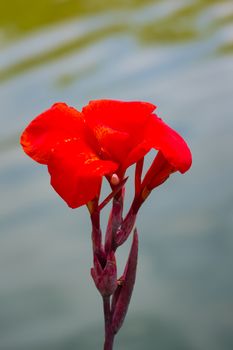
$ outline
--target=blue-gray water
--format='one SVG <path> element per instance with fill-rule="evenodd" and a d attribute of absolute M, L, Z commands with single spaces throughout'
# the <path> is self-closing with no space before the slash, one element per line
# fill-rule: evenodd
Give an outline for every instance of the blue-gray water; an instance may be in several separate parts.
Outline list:
<path fill-rule="evenodd" d="M 18 143 L 20 133 L 31 119 L 56 101 L 62 101 L 79 108 L 91 99 L 104 98 L 150 101 L 158 105 L 158 113 L 185 137 L 193 151 L 193 166 L 188 174 L 175 174 L 148 199 L 139 216 L 140 248 L 137 282 L 126 321 L 116 341 L 115 349 L 202 350 L 233 350 L 233 188 L 232 184 L 233 168 L 233 1 L 184 0 L 180 1 L 92 1 L 42 0 L 38 2 L 13 0 L 0 3 L 0 191 L 1 195 L 0 204 L 0 350 L 53 350 L 101 349 L 103 328 L 101 301 L 89 276 L 91 260 L 90 226 L 86 209 L 70 210 L 50 187 L 46 169 L 24 155 Z M 127 246 L 118 258 L 124 260 Z"/>

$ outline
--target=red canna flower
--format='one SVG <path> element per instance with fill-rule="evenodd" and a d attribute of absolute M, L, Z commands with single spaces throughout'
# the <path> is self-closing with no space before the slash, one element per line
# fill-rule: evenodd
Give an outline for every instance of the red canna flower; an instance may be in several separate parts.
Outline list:
<path fill-rule="evenodd" d="M 110 100 L 96 100 L 89 103 L 81 112 L 63 103 L 56 103 L 48 110 L 37 117 L 30 123 L 21 136 L 21 143 L 25 152 L 37 162 L 47 165 L 51 178 L 51 184 L 57 192 L 67 203 L 72 208 L 76 208 L 89 202 L 99 195 L 103 176 L 111 177 L 115 172 L 121 180 L 127 168 L 139 160 L 153 148 L 159 151 L 166 163 L 166 168 L 169 174 L 175 171 L 186 172 L 191 165 L 191 153 L 185 141 L 159 118 L 153 112 L 156 108 L 153 104 L 144 102 L 126 102 Z M 152 175 L 145 185 L 152 188 L 161 183 L 161 179 L 154 179 Z M 167 171 L 162 177 L 167 179 Z"/>
<path fill-rule="evenodd" d="M 126 102 L 110 100 L 101 100 L 90 102 L 81 112 L 63 103 L 57 103 L 33 120 L 21 135 L 21 143 L 25 152 L 36 161 L 47 166 L 51 177 L 51 184 L 57 192 L 71 208 L 76 208 L 84 204 L 88 205 L 92 226 L 93 267 L 90 271 L 96 286 L 102 296 L 105 322 L 105 337 L 104 350 L 112 350 L 115 335 L 121 327 L 125 318 L 135 283 L 138 252 L 138 234 L 135 228 L 131 248 L 123 275 L 119 280 L 117 274 L 116 251 L 127 239 L 132 231 L 135 224 L 137 214 L 142 204 L 153 189 L 161 184 L 175 171 L 186 172 L 191 165 L 192 160 L 190 151 L 185 141 L 180 136 L 153 113 L 156 107 L 152 103 L 140 102 Z M 136 162 L 135 175 L 135 194 L 128 212 L 124 217 L 123 213 L 126 177 L 124 176 L 127 168 Z M 100 212 L 112 199 L 112 205 L 104 240 L 103 240 L 100 222 Z M 144 156 L 153 148 L 158 150 L 156 157 L 142 180 Z M 107 178 L 111 186 L 112 192 L 99 204 L 100 189 L 103 176 Z"/>

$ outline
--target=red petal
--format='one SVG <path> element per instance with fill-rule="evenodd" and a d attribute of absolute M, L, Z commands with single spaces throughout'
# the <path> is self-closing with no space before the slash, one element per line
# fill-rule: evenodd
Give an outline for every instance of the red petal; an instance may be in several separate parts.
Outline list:
<path fill-rule="evenodd" d="M 118 166 L 115 162 L 100 160 L 96 154 L 81 140 L 69 140 L 71 141 L 61 143 L 56 147 L 52 153 L 48 163 L 48 169 L 51 176 L 51 184 L 59 195 L 64 199 L 71 208 L 76 208 L 87 203 L 95 197 L 99 195 L 102 180 L 102 176 L 106 174 L 110 174 L 116 171 Z"/>
<path fill-rule="evenodd" d="M 154 161 L 153 162 L 147 172 L 144 178 L 141 187 L 142 188 L 148 187 L 146 188 L 151 191 L 154 188 L 160 185 L 164 182 L 165 182 L 172 172 L 176 171 L 173 167 L 164 156 L 162 152 L 160 150 L 155 157 Z"/>
<path fill-rule="evenodd" d="M 120 164 L 125 157 L 125 155 L 129 152 L 130 146 L 130 136 L 128 133 L 115 130 L 103 125 L 100 125 L 93 127 L 92 130 L 96 139 L 97 139 L 99 146 L 99 151 L 103 158 L 112 159 Z"/>
<path fill-rule="evenodd" d="M 48 110 L 38 116 L 30 123 L 21 136 L 21 144 L 25 152 L 36 161 L 43 164 L 47 164 L 52 150 L 58 142 L 61 142 L 66 139 L 75 138 L 82 138 L 84 134 L 84 121 L 81 113 L 63 103 L 56 103 Z"/>
<path fill-rule="evenodd" d="M 161 119 L 152 114 L 150 123 L 148 125 L 145 138 L 147 139 L 147 142 L 151 144 L 151 146 L 157 150 L 160 150 L 168 161 L 174 168 L 182 173 L 186 172 L 190 167 L 192 163 L 192 156 L 189 147 L 181 136 L 162 121 Z"/>
<path fill-rule="evenodd" d="M 142 143 L 144 134 L 143 132 L 148 121 L 148 118 L 156 107 L 150 103 L 142 102 L 127 102 L 111 100 L 100 100 L 98 101 L 91 101 L 87 106 L 83 108 L 83 113 L 88 126 L 92 129 L 99 143 L 100 147 L 107 157 L 115 160 L 122 165 L 125 161 L 127 157 L 138 144 Z M 135 152 L 127 163 L 127 167 L 139 159 L 145 151 Z"/>
<path fill-rule="evenodd" d="M 152 147 L 148 141 L 144 140 L 143 141 L 133 148 L 125 158 L 122 167 L 124 169 L 128 168 L 129 166 L 135 163 L 142 158 L 149 152 Z M 144 136 L 143 133 L 142 131 L 142 135 Z"/>
<path fill-rule="evenodd" d="M 88 105 L 82 109 L 88 124 L 98 123 L 109 126 L 110 128 L 125 132 L 130 133 L 134 130 L 138 133 L 140 130 L 138 128 L 146 123 L 148 117 L 155 109 L 157 107 L 150 103 L 144 102 L 136 102 L 138 101 L 129 102 L 113 100 L 98 100 L 94 101 L 90 101 Z"/>

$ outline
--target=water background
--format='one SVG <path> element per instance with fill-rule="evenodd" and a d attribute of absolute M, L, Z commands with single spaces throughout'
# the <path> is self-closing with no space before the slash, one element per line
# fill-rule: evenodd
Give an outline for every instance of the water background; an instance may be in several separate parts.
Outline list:
<path fill-rule="evenodd" d="M 204 350 L 233 350 L 233 190 L 233 1 L 186 0 L 150 1 L 41 0 L 37 2 L 26 0 L 12 0 L 0 2 L 0 264 L 0 350 L 66 350 L 101 349 L 103 328 L 101 301 L 89 276 L 91 261 L 90 226 L 86 209 L 70 210 L 50 187 L 46 167 L 40 166 L 24 155 L 18 141 L 20 134 L 29 121 L 56 101 L 64 101 L 79 109 L 91 99 L 106 98 L 150 101 L 158 105 L 158 114 L 186 138 L 193 152 L 193 168 L 185 175 L 176 174 L 165 184 L 154 192 L 142 209 L 138 218 L 138 228 L 140 232 L 140 249 L 137 282 L 126 321 L 116 341 L 115 349 Z M 128 244 L 118 256 L 122 270 Z M 133 191 L 128 187 L 129 194 Z"/>

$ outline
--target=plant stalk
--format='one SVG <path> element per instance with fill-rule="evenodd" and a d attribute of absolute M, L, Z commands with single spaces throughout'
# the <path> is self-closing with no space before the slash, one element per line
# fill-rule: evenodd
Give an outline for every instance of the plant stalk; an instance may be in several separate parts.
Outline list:
<path fill-rule="evenodd" d="M 112 331 L 111 322 L 111 317 L 110 300 L 110 296 L 104 296 L 103 299 L 104 318 L 105 322 L 105 335 L 104 350 L 111 350 L 113 349 L 114 337 L 114 332 Z"/>

